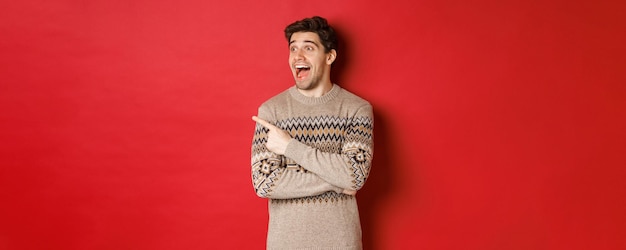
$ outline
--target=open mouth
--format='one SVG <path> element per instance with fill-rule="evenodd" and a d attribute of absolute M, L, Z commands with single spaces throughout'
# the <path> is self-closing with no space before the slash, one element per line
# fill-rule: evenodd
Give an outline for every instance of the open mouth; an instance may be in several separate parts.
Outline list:
<path fill-rule="evenodd" d="M 296 65 L 295 68 L 296 78 L 300 79 L 304 78 L 309 75 L 308 74 L 310 70 L 310 66 L 304 65 Z"/>

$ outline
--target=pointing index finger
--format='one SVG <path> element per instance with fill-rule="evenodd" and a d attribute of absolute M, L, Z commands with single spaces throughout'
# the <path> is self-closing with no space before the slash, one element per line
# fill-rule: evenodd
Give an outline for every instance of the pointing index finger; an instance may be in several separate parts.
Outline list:
<path fill-rule="evenodd" d="M 256 116 L 252 116 L 252 120 L 260 124 L 266 128 L 271 129 L 275 128 L 275 126 L 264 120 Z"/>

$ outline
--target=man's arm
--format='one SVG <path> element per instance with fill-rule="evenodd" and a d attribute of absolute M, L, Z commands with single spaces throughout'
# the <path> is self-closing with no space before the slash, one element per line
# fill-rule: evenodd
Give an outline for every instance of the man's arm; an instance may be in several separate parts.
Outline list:
<path fill-rule="evenodd" d="M 252 168 L 252 180 L 255 191 L 259 197 L 280 199 L 297 198 L 318 195 L 329 191 L 342 192 L 342 189 L 327 182 L 315 174 L 304 169 L 293 166 L 288 166 L 286 162 L 285 157 L 270 151 L 266 146 L 268 143 L 268 135 L 272 130 L 265 127 L 261 123 L 257 123 L 253 137 L 251 162 Z M 260 116 L 263 111 L 259 108 Z M 269 124 L 264 120 L 265 126 Z"/>
<path fill-rule="evenodd" d="M 278 154 L 282 154 L 296 162 L 307 170 L 315 174 L 327 182 L 335 186 L 342 188 L 344 193 L 353 194 L 363 186 L 369 174 L 373 152 L 373 116 L 371 107 L 369 104 L 359 109 L 349 123 L 346 130 L 342 148 L 340 153 L 334 153 L 324 152 L 316 148 L 307 145 L 299 141 L 288 136 L 286 132 L 265 121 L 257 118 L 253 118 L 260 124 L 269 129 L 268 137 L 267 149 Z"/>

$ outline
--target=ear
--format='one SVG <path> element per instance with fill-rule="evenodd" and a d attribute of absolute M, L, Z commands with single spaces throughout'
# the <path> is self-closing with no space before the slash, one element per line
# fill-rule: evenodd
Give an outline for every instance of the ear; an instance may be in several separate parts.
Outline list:
<path fill-rule="evenodd" d="M 333 49 L 327 53 L 326 62 L 327 65 L 331 65 L 336 59 L 337 55 L 337 53 L 335 49 Z"/>

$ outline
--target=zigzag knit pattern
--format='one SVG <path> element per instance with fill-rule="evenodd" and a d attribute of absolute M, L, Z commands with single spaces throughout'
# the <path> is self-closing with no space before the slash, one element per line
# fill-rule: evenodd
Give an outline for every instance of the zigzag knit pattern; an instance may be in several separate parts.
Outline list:
<path fill-rule="evenodd" d="M 327 192 L 321 195 L 306 197 L 290 199 L 272 199 L 269 201 L 273 204 L 308 204 L 336 202 L 343 201 L 351 199 L 354 199 L 354 196 L 332 192 Z"/>
<path fill-rule="evenodd" d="M 352 189 L 357 190 L 363 186 L 369 173 L 370 169 L 373 149 L 371 144 L 373 127 L 373 121 L 368 117 L 361 117 L 347 118 L 328 116 L 318 116 L 314 117 L 296 117 L 278 121 L 275 125 L 289 133 L 295 139 L 309 146 L 316 148 L 320 151 L 345 155 L 347 160 L 350 164 L 352 175 Z M 268 129 L 258 125 L 255 130 L 252 149 L 253 184 L 258 194 L 271 198 L 272 187 L 287 166 L 298 165 L 290 159 L 269 152 L 265 147 Z M 344 195 L 332 192 L 317 196 L 301 198 L 289 202 L 335 201 L 345 199 Z M 303 171 L 307 170 L 299 166 L 295 166 Z"/>

